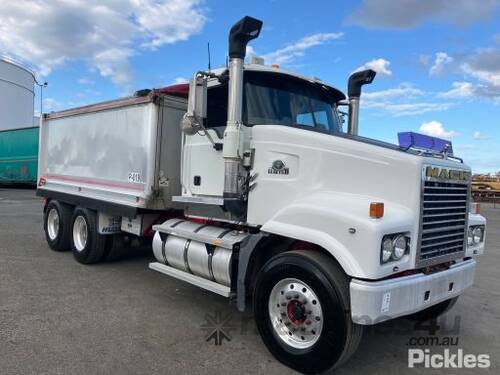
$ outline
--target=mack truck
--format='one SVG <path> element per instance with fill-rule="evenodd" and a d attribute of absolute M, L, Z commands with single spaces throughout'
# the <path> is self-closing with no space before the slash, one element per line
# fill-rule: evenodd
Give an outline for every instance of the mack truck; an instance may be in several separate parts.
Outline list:
<path fill-rule="evenodd" d="M 48 246 L 55 251 L 71 250 L 78 263 L 91 264 L 105 260 L 116 246 L 131 243 L 149 243 L 156 259 L 148 268 L 231 299 L 238 310 L 253 309 L 256 325 L 265 345 L 277 360 L 302 373 L 318 373 L 340 366 L 355 352 L 366 326 L 405 316 L 418 320 L 434 319 L 448 310 L 473 282 L 476 265 L 475 257 L 483 253 L 487 222 L 470 199 L 471 169 L 447 147 L 440 149 L 414 144 L 402 147 L 358 135 L 361 87 L 372 82 L 376 72 L 369 70 L 353 73 L 348 80 L 348 96 L 320 79 L 296 74 L 274 66 L 264 66 L 261 59 L 245 60 L 247 44 L 260 35 L 262 21 L 246 16 L 230 28 L 228 62 L 223 68 L 195 72 L 189 84 L 139 91 L 131 97 L 45 114 L 41 123 L 37 195 L 45 198 L 43 225 Z"/>

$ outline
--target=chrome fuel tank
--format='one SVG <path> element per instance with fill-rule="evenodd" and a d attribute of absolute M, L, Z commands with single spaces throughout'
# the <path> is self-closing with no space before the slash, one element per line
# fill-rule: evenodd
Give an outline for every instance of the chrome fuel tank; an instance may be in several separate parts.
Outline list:
<path fill-rule="evenodd" d="M 156 232 L 153 242 L 153 251 L 156 258 L 160 263 L 182 270 L 226 286 L 231 286 L 231 279 L 234 245 L 244 240 L 247 235 L 230 229 L 196 223 L 178 219 L 172 219 L 159 226 L 155 227 Z"/>

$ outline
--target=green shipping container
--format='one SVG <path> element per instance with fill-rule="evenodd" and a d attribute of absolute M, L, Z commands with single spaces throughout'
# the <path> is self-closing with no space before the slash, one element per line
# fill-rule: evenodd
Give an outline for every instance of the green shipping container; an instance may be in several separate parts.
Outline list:
<path fill-rule="evenodd" d="M 0 131 L 0 184 L 36 184 L 37 176 L 38 151 L 39 137 L 39 127 L 27 128 L 4 131 Z"/>

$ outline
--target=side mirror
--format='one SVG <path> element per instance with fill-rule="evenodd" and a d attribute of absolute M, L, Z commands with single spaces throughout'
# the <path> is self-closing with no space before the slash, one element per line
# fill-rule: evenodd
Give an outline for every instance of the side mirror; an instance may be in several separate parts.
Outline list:
<path fill-rule="evenodd" d="M 203 129 L 204 121 L 206 121 L 207 113 L 207 77 L 197 72 L 190 83 L 188 103 L 187 111 L 181 122 L 181 127 L 183 132 L 188 135 L 192 135 Z"/>

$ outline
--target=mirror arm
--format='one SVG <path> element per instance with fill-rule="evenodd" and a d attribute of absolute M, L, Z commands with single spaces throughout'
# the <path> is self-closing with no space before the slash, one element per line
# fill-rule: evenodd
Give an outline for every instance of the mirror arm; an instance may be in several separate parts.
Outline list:
<path fill-rule="evenodd" d="M 208 138 L 212 145 L 214 149 L 218 150 L 218 143 L 215 142 L 205 126 L 203 122 L 204 122 L 202 118 L 202 121 L 199 122 L 200 127 L 204 134 Z"/>

